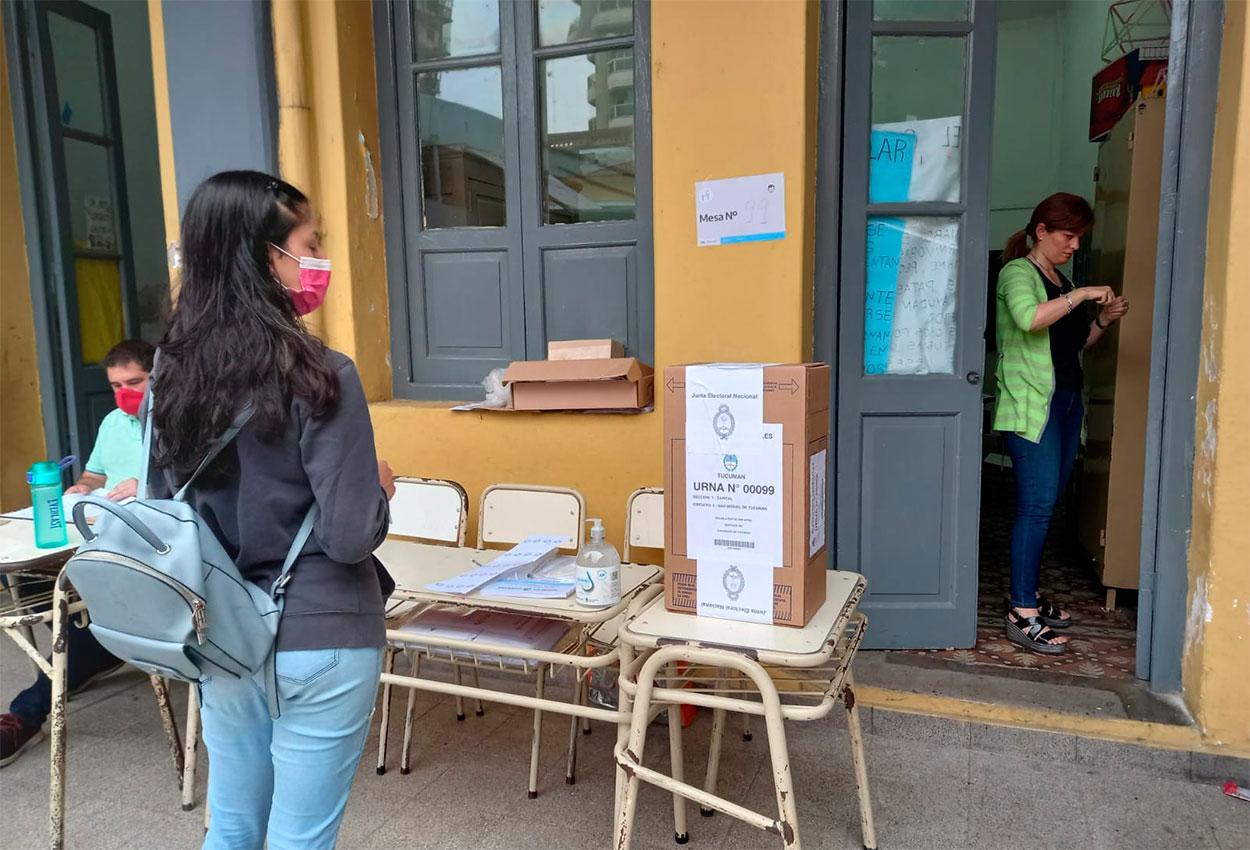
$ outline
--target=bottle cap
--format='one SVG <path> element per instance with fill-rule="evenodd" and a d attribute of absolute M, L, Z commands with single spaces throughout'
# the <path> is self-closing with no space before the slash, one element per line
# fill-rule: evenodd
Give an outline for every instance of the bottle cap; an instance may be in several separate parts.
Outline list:
<path fill-rule="evenodd" d="M 27 473 L 27 483 L 34 486 L 51 485 L 60 485 L 62 481 L 62 468 L 59 463 L 52 461 L 34 463 Z"/>
<path fill-rule="evenodd" d="M 601 518 L 591 518 L 586 521 L 591 524 L 590 536 L 591 542 L 602 542 L 605 538 L 605 532 Z"/>

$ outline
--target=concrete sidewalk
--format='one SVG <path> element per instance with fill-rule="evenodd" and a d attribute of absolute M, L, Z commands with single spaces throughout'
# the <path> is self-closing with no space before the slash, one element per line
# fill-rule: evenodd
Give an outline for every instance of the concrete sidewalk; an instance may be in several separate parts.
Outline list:
<path fill-rule="evenodd" d="M 867 756 L 879 838 L 882 850 L 913 848 L 1146 848 L 1250 850 L 1250 805 L 1222 796 L 1216 777 L 1246 765 L 1230 760 L 1195 761 L 1190 755 L 1091 742 L 1068 754 L 1069 738 L 1023 730 L 938 722 L 925 717 L 869 709 L 865 714 Z M 413 772 L 405 777 L 397 771 L 404 695 L 397 694 L 392 715 L 390 771 L 376 776 L 376 726 L 366 746 L 338 845 L 346 850 L 410 848 L 609 848 L 614 730 L 600 724 L 580 740 L 578 784 L 563 783 L 567 718 L 546 718 L 539 799 L 526 799 L 531 713 L 488 704 L 485 717 L 456 722 L 451 700 L 419 693 Z M 202 837 L 204 768 L 200 771 L 196 810 L 183 812 L 154 700 L 145 678 L 132 670 L 111 677 L 70 702 L 69 724 L 67 834 L 70 848 L 168 850 L 198 847 Z M 836 709 L 828 720 L 788 727 L 803 844 L 810 848 L 858 849 L 861 842 L 843 713 Z M 47 741 L 0 772 L 0 848 L 16 850 L 46 846 Z M 758 719 L 753 742 L 744 742 L 731 719 L 721 769 L 721 792 L 762 812 L 774 810 L 765 735 Z M 705 820 L 692 803 L 688 808 L 692 848 L 775 848 L 780 841 L 721 815 Z M 641 848 L 674 848 L 671 799 L 644 784 L 634 846 Z M 0 648 L 0 699 L 4 707 L 30 676 L 30 666 L 7 639 Z M 699 781 L 711 717 L 703 711 L 686 735 L 687 777 Z M 646 762 L 667 768 L 667 731 L 656 723 L 647 743 Z M 181 718 L 188 689 L 176 686 L 176 704 Z"/>

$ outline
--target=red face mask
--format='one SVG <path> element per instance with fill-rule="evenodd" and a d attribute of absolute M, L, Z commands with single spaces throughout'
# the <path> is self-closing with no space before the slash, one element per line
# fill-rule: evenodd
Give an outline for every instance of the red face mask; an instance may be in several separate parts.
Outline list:
<path fill-rule="evenodd" d="M 129 416 L 137 416 L 144 394 L 142 391 L 128 387 L 120 387 L 114 391 L 116 406 Z"/>

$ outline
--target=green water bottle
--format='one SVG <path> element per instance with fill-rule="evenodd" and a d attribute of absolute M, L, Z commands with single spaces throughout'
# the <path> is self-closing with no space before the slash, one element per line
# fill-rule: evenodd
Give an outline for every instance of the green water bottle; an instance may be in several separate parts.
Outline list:
<path fill-rule="evenodd" d="M 31 488 L 35 543 L 37 548 L 51 549 L 65 546 L 68 542 L 67 524 L 62 497 L 62 466 L 56 461 L 36 462 L 27 473 L 27 481 Z"/>

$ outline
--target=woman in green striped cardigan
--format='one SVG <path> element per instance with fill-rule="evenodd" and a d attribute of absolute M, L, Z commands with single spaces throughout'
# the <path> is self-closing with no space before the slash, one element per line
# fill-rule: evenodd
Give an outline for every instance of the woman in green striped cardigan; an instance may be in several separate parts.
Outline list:
<path fill-rule="evenodd" d="M 1059 268 L 1070 260 L 1094 220 L 1093 211 L 1083 197 L 1059 192 L 1038 204 L 1025 229 L 1011 236 L 1004 251 L 1004 266 L 997 282 L 997 340 L 999 355 L 994 429 L 1004 432 L 1017 483 L 1017 510 L 1011 538 L 1011 596 L 1006 618 L 1006 634 L 1013 641 L 1041 654 L 1062 654 L 1067 639 L 1056 632 L 1071 625 L 1071 616 L 1038 593 L 1041 556 L 1054 507 L 1067 482 L 1078 450 L 1083 417 L 1081 352 L 1098 342 L 1107 326 L 1127 313 L 1129 303 L 1106 286 L 1074 286 Z"/>

